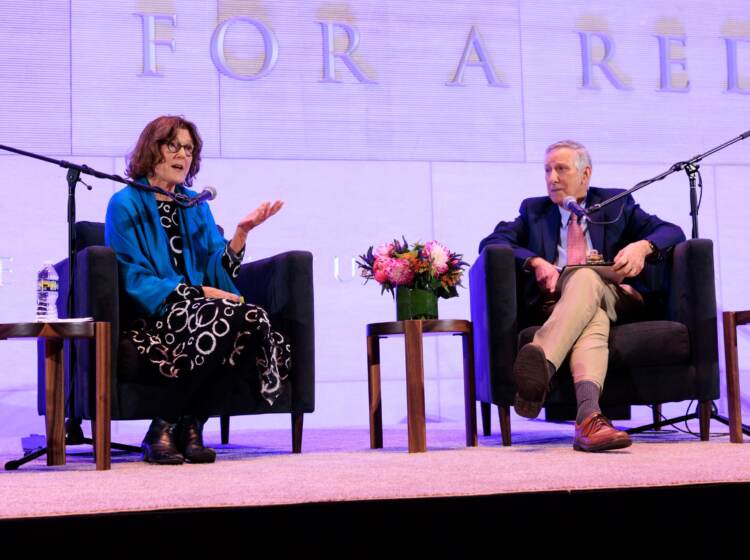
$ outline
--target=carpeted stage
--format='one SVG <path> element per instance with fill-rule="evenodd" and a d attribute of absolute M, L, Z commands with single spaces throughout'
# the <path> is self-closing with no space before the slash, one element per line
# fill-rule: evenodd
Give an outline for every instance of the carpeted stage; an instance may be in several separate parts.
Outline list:
<path fill-rule="evenodd" d="M 260 526 L 279 529 L 293 524 L 308 528 L 312 522 L 367 532 L 361 522 L 364 516 L 378 518 L 378 531 L 466 526 L 472 528 L 502 524 L 505 528 L 528 527 L 529 516 L 565 508 L 570 526 L 580 513 L 593 512 L 626 522 L 637 508 L 655 523 L 658 516 L 712 519 L 717 503 L 750 503 L 750 445 L 729 443 L 728 435 L 714 435 L 708 443 L 671 429 L 636 436 L 630 449 L 600 454 L 579 453 L 572 450 L 572 425 L 515 420 L 513 447 L 501 447 L 498 434 L 480 438 L 479 448 L 465 448 L 462 425 L 436 423 L 428 425 L 428 453 L 406 453 L 406 428 L 385 429 L 383 450 L 370 450 L 367 429 L 306 429 L 301 456 L 290 454 L 290 434 L 287 430 L 234 431 L 227 446 L 217 445 L 219 435 L 207 426 L 207 443 L 217 448 L 218 460 L 213 465 L 153 466 L 141 462 L 139 456 L 114 452 L 112 471 L 95 472 L 90 447 L 70 447 L 66 467 L 48 467 L 41 458 L 13 471 L 0 471 L 0 531 L 17 535 L 42 530 L 95 529 L 101 531 L 118 531 L 136 527 L 183 528 L 209 520 L 227 527 Z M 712 424 L 714 431 L 723 432 L 723 426 Z M 1 462 L 14 457 L 6 452 Z"/>

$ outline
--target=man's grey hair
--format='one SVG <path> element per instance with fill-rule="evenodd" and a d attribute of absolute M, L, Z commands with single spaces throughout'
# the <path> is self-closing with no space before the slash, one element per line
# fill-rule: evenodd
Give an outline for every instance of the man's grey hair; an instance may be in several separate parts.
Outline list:
<path fill-rule="evenodd" d="M 549 145 L 545 151 L 545 155 L 550 153 L 552 151 L 561 148 L 568 148 L 572 149 L 576 152 L 575 165 L 580 175 L 586 167 L 592 167 L 592 163 L 590 155 L 585 146 L 578 142 L 571 140 L 562 140 Z"/>

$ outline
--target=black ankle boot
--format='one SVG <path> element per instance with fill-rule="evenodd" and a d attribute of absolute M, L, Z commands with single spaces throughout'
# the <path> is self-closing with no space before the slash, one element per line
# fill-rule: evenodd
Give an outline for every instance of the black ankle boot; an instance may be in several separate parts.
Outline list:
<path fill-rule="evenodd" d="M 183 456 L 178 450 L 176 443 L 175 431 L 176 425 L 168 422 L 160 418 L 155 418 L 152 422 L 142 443 L 144 461 L 151 463 L 177 465 L 182 464 L 185 460 Z"/>
<path fill-rule="evenodd" d="M 196 416 L 183 416 L 178 423 L 177 434 L 178 447 L 182 452 L 186 461 L 193 463 L 214 463 L 216 456 L 215 450 L 204 447 L 202 435 L 203 424 Z"/>

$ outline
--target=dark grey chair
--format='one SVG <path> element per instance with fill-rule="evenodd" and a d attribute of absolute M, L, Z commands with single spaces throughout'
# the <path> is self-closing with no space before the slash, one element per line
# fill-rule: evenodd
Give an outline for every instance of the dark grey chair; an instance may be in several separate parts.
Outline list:
<path fill-rule="evenodd" d="M 689 400 L 699 400 L 701 439 L 707 440 L 712 401 L 719 397 L 719 379 L 716 306 L 712 242 L 704 239 L 681 242 L 662 263 L 647 265 L 639 280 L 651 289 L 647 302 L 649 320 L 628 324 L 617 324 L 611 329 L 609 365 L 601 402 L 602 408 L 632 405 L 650 405 Z M 471 315 L 474 331 L 477 400 L 481 403 L 484 434 L 490 435 L 491 404 L 498 405 L 503 445 L 511 445 L 510 410 L 516 390 L 511 370 L 519 347 L 531 341 L 541 319 L 525 303 L 525 295 L 535 280 L 534 276 L 517 268 L 511 248 L 502 246 L 488 246 L 470 269 Z M 545 406 L 575 411 L 575 398 L 572 378 L 566 363 L 555 376 Z"/>
<path fill-rule="evenodd" d="M 288 337 L 292 350 L 292 365 L 287 389 L 272 406 L 265 402 L 247 381 L 235 376 L 221 376 L 208 397 L 210 415 L 221 417 L 222 444 L 229 441 L 229 416 L 274 413 L 291 413 L 292 427 L 292 449 L 294 453 L 301 453 L 303 415 L 314 411 L 315 379 L 313 288 L 312 256 L 309 252 L 293 251 L 243 265 L 236 284 L 248 302 L 262 306 L 267 312 L 274 327 Z M 120 304 L 117 262 L 113 251 L 104 245 L 104 227 L 102 223 L 80 222 L 76 224 L 76 286 L 75 303 L 76 315 L 112 323 L 112 420 L 148 419 L 159 416 L 172 388 L 144 374 L 144 367 L 135 347 L 129 339 L 120 337 L 122 310 Z M 66 365 L 66 417 L 92 420 L 95 409 L 94 348 L 92 342 L 76 341 L 71 365 L 72 379 Z M 56 265 L 60 279 L 59 314 L 64 318 L 68 289 L 68 259 Z M 39 382 L 44 388 L 43 347 L 40 346 Z M 44 414 L 44 391 L 39 390 L 39 414 Z"/>

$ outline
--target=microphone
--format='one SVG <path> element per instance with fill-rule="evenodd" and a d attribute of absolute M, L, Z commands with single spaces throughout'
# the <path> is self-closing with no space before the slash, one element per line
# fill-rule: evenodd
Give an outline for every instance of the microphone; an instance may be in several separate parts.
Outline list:
<path fill-rule="evenodd" d="M 580 219 L 587 218 L 586 211 L 577 203 L 575 198 L 571 196 L 566 196 L 563 201 L 563 208 L 573 213 Z"/>
<path fill-rule="evenodd" d="M 194 206 L 202 202 L 207 201 L 214 200 L 217 195 L 217 191 L 215 187 L 211 186 L 207 186 L 203 188 L 200 194 L 194 197 L 189 200 L 190 206 Z"/>

